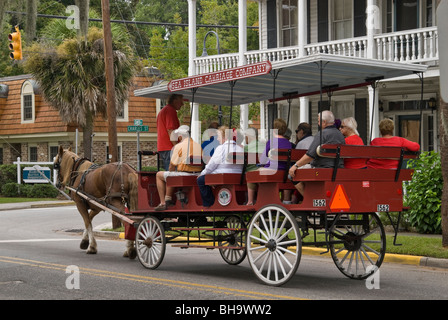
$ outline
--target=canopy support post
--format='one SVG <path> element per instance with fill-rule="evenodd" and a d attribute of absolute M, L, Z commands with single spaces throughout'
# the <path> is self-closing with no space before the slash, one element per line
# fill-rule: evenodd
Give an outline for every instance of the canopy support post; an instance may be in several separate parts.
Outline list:
<path fill-rule="evenodd" d="M 370 82 L 370 86 L 373 88 L 373 92 L 372 111 L 371 121 L 370 130 L 369 140 L 369 145 L 372 140 L 374 119 L 375 111 L 375 103 L 376 93 L 376 89 L 378 85 L 379 80 L 381 80 L 385 78 L 382 76 L 378 76 L 380 77 L 370 78 L 365 78 L 366 82 Z"/>
<path fill-rule="evenodd" d="M 421 138 L 422 134 L 421 130 L 422 126 L 422 115 L 423 111 L 424 95 L 424 76 L 423 72 L 419 72 L 421 73 L 417 73 L 421 83 L 421 88 L 420 107 L 420 111 L 419 130 L 419 144 L 421 147 Z"/>

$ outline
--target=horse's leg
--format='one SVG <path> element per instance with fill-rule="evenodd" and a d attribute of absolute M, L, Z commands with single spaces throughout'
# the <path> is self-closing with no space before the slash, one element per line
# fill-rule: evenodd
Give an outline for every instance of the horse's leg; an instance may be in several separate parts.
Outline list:
<path fill-rule="evenodd" d="M 131 259 L 135 259 L 137 255 L 137 251 L 136 250 L 134 241 L 128 240 L 126 242 L 126 249 L 124 253 L 123 252 L 123 257 L 127 257 Z M 110 203 L 114 207 L 119 209 L 124 212 L 125 211 L 125 207 L 123 203 L 120 198 L 113 198 Z"/>
<path fill-rule="evenodd" d="M 123 254 L 123 257 L 127 257 L 130 259 L 135 259 L 137 255 L 137 252 L 135 246 L 135 241 L 130 240 L 126 240 L 126 250 Z"/>
<path fill-rule="evenodd" d="M 82 242 L 81 240 L 80 248 L 84 250 L 86 250 L 89 246 L 90 241 L 89 234 L 86 227 L 83 233 Z M 99 210 L 89 210 L 89 218 L 91 224 L 93 219 L 100 211 L 101 210 Z"/>
<path fill-rule="evenodd" d="M 82 240 L 80 246 L 81 249 L 87 249 L 86 253 L 91 254 L 96 254 L 97 252 L 97 246 L 95 238 L 94 238 L 92 225 L 88 208 L 81 204 L 77 204 L 78 211 L 79 211 L 84 221 L 85 227 L 85 231 L 84 231 Z"/>

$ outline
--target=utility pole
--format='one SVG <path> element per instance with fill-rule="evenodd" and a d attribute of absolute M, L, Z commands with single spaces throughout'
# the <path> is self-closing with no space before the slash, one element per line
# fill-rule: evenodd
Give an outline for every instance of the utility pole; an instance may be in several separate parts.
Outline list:
<path fill-rule="evenodd" d="M 447 31 L 448 23 L 446 19 L 448 12 L 448 5 L 447 1 L 441 0 L 437 1 L 436 12 L 438 32 L 439 36 L 438 40 L 439 52 L 439 59 L 440 77 L 439 81 L 440 91 L 440 104 L 439 108 L 440 116 L 440 150 L 442 174 L 444 181 L 444 185 L 441 200 L 441 215 L 442 243 L 443 247 L 448 247 L 448 174 L 448 126 L 447 122 L 448 116 L 448 56 L 448 33 Z"/>
<path fill-rule="evenodd" d="M 110 162 L 118 162 L 118 145 L 117 141 L 116 118 L 115 88 L 114 70 L 114 66 L 112 46 L 112 37 L 110 19 L 110 13 L 109 0 L 101 0 L 102 8 L 103 31 L 104 37 L 104 48 L 105 70 L 106 77 L 107 103 L 108 133 L 109 149 L 109 153 L 108 155 Z M 121 227 L 121 221 L 113 215 L 112 220 L 112 226 L 114 229 Z"/>
<path fill-rule="evenodd" d="M 116 118 L 115 87 L 113 54 L 112 45 L 112 37 L 110 19 L 110 11 L 109 0 L 101 0 L 102 8 L 102 19 L 103 23 L 104 45 L 105 70 L 106 78 L 107 102 L 108 133 L 109 149 L 109 155 L 108 155 L 110 162 L 118 162 L 118 145 L 117 141 Z"/>

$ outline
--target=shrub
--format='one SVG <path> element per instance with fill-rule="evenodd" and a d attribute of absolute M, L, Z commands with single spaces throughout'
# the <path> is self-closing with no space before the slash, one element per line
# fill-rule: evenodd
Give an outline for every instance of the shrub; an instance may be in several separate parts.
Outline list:
<path fill-rule="evenodd" d="M 20 184 L 19 187 L 19 193 L 21 197 L 30 197 L 31 191 L 33 186 L 29 184 Z"/>
<path fill-rule="evenodd" d="M 3 164 L 5 165 L 0 165 L 0 185 L 2 186 L 6 184 L 7 183 L 12 183 L 17 182 L 17 170 L 16 165 L 10 164 Z"/>
<path fill-rule="evenodd" d="M 2 186 L 1 191 L 2 195 L 8 197 L 17 197 L 19 194 L 19 184 L 18 184 L 14 182 L 9 182 L 11 183 L 7 183 Z"/>
<path fill-rule="evenodd" d="M 57 197 L 59 193 L 58 190 L 51 185 L 49 184 L 37 184 L 33 185 L 30 191 L 28 196 L 30 197 L 37 198 L 53 198 Z"/>
<path fill-rule="evenodd" d="M 411 160 L 408 163 L 408 167 L 415 169 L 412 180 L 406 184 L 406 188 L 405 205 L 410 207 L 408 218 L 412 226 L 416 228 L 419 233 L 441 233 L 441 200 L 443 184 L 440 155 L 432 151 L 430 152 L 422 152 L 419 159 Z"/>

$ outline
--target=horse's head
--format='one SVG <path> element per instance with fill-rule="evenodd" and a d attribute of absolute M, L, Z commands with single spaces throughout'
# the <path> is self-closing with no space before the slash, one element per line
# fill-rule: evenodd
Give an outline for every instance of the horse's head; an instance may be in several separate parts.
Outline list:
<path fill-rule="evenodd" d="M 63 188 L 69 184 L 71 174 L 71 170 L 75 161 L 79 157 L 71 151 L 71 148 L 64 150 L 62 146 L 59 146 L 58 153 L 54 160 L 54 168 L 58 173 L 58 179 L 57 188 Z"/>

